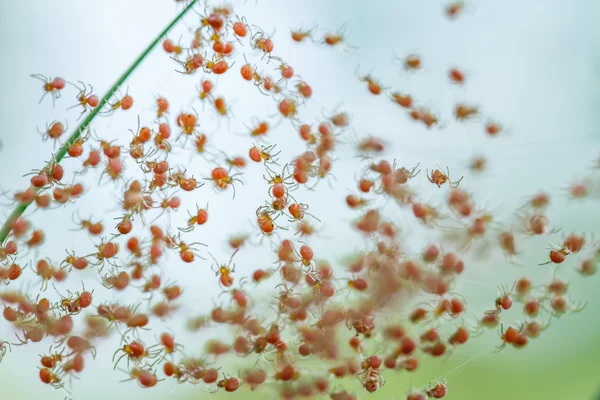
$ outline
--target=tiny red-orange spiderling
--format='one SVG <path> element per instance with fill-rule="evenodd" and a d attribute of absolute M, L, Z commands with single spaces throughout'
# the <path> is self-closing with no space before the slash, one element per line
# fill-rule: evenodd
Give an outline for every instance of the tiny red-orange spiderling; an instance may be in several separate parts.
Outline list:
<path fill-rule="evenodd" d="M 428 397 L 424 394 L 420 392 L 412 392 L 408 394 L 407 393 L 405 400 L 426 400 L 427 398 Z"/>
<path fill-rule="evenodd" d="M 127 110 L 131 108 L 133 104 L 133 99 L 131 95 L 126 94 L 123 98 L 110 105 L 111 109 L 114 110 L 120 108 L 123 110 Z"/>
<path fill-rule="evenodd" d="M 566 238 L 565 239 L 563 243 L 563 247 L 568 248 L 571 252 L 572 253 L 576 253 L 580 251 L 584 246 L 585 242 L 585 238 L 584 236 L 573 233 Z"/>
<path fill-rule="evenodd" d="M 448 76 L 451 82 L 456 84 L 463 85 L 465 81 L 465 77 L 464 73 L 460 70 L 456 68 L 451 68 L 448 73 Z"/>
<path fill-rule="evenodd" d="M 275 198 L 282 198 L 285 196 L 286 192 L 285 186 L 281 183 L 277 183 L 273 185 L 272 189 L 272 193 Z"/>
<path fill-rule="evenodd" d="M 346 40 L 347 28 L 346 24 L 344 24 L 334 33 L 329 32 L 325 34 L 324 39 L 323 37 L 322 43 L 332 47 L 337 46 L 343 45 L 346 49 L 359 49 L 355 47 L 348 44 Z"/>
<path fill-rule="evenodd" d="M 432 389 L 431 387 L 426 390 L 426 394 L 428 397 L 432 397 L 438 399 L 443 398 L 447 393 L 447 386 L 446 382 L 440 383 L 442 382 L 438 382 Z"/>
<path fill-rule="evenodd" d="M 214 101 L 214 106 L 219 115 L 223 116 L 227 116 L 228 114 L 228 109 L 224 98 L 222 97 L 217 97 Z"/>
<path fill-rule="evenodd" d="M 468 104 L 460 103 L 455 105 L 454 112 L 455 118 L 460 121 L 465 121 L 471 119 L 475 117 L 479 114 L 479 108 Z"/>
<path fill-rule="evenodd" d="M 246 64 L 241 67 L 240 72 L 244 80 L 250 81 L 252 80 L 254 75 L 254 71 L 251 65 L 250 64 Z"/>
<path fill-rule="evenodd" d="M 515 329 L 517 328 L 511 327 L 507 328 L 506 331 L 504 329 L 502 325 L 501 330 L 501 332 L 500 336 L 503 342 L 502 345 L 498 346 L 499 349 L 502 349 L 507 344 L 514 344 L 520 334 L 519 330 Z"/>
<path fill-rule="evenodd" d="M 374 95 L 380 95 L 384 89 L 378 81 L 373 78 L 370 74 L 365 75 L 361 75 L 357 69 L 357 75 L 360 81 L 366 82 L 367 83 L 367 87 L 370 93 Z"/>
<path fill-rule="evenodd" d="M 567 256 L 573 252 L 567 247 L 562 247 L 560 248 L 550 250 L 549 255 L 549 261 L 548 261 L 544 263 L 537 264 L 541 266 L 546 265 L 551 263 L 558 264 L 564 262 Z"/>
<path fill-rule="evenodd" d="M 262 161 L 261 152 L 256 146 L 253 146 L 249 151 L 249 158 L 253 161 L 257 163 L 261 162 Z"/>
<path fill-rule="evenodd" d="M 213 65 L 212 68 L 212 72 L 219 75 L 225 73 L 228 69 L 229 66 L 225 60 L 221 60 Z"/>
<path fill-rule="evenodd" d="M 452 335 L 449 340 L 449 343 L 453 345 L 466 343 L 469 338 L 470 334 L 470 332 L 464 327 L 459 327 Z"/>
<path fill-rule="evenodd" d="M 452 20 L 457 18 L 462 12 L 464 9 L 465 5 L 463 1 L 459 1 L 453 1 L 446 5 L 445 8 L 445 13 L 448 18 Z"/>
<path fill-rule="evenodd" d="M 596 274 L 597 270 L 597 261 L 591 258 L 588 258 L 581 261 L 580 265 L 576 270 L 580 275 L 585 276 L 592 276 Z"/>
<path fill-rule="evenodd" d="M 158 381 L 158 379 L 156 375 L 149 371 L 141 371 L 137 377 L 137 379 L 140 385 L 145 388 L 149 388 L 155 386 Z"/>
<path fill-rule="evenodd" d="M 55 100 L 59 98 L 61 94 L 60 92 L 65 86 L 66 81 L 60 77 L 50 78 L 40 74 L 34 74 L 30 76 L 35 78 L 44 82 L 43 88 L 44 92 L 40 100 L 40 104 L 43 99 L 49 92 L 52 97 L 53 105 L 55 104 Z"/>
<path fill-rule="evenodd" d="M 572 199 L 582 199 L 588 196 L 590 190 L 589 185 L 587 182 L 575 182 L 577 183 L 572 183 L 569 187 L 568 192 L 569 190 L 569 197 Z"/>
<path fill-rule="evenodd" d="M 403 65 L 405 70 L 407 71 L 411 71 L 418 70 L 422 68 L 422 61 L 420 55 L 416 54 L 410 54 L 404 58 L 403 61 Z"/>
<path fill-rule="evenodd" d="M 247 33 L 247 28 L 245 23 L 241 21 L 237 21 L 232 25 L 235 35 L 239 36 L 240 37 L 245 37 Z"/>
<path fill-rule="evenodd" d="M 180 45 L 176 45 L 169 39 L 165 39 L 163 42 L 163 49 L 168 53 L 174 53 L 175 55 L 179 55 L 183 50 Z"/>
<path fill-rule="evenodd" d="M 289 65 L 284 63 L 279 68 L 281 72 L 282 77 L 285 79 L 289 79 L 293 77 L 294 73 L 294 72 L 293 68 Z"/>
<path fill-rule="evenodd" d="M 469 163 L 469 167 L 473 173 L 481 173 L 485 171 L 486 169 L 487 163 L 487 159 L 485 156 L 481 155 L 477 155 L 473 156 Z"/>
<path fill-rule="evenodd" d="M 302 30 L 298 29 L 300 30 L 293 30 L 291 31 L 291 35 L 292 39 L 296 42 L 301 42 L 308 38 L 308 39 L 312 40 L 311 34 L 312 34 L 313 29 L 307 30 Z"/>
<path fill-rule="evenodd" d="M 169 104 L 167 99 L 163 97 L 159 97 L 156 99 L 157 107 L 157 117 L 161 117 L 166 113 L 167 113 L 169 108 Z"/>
<path fill-rule="evenodd" d="M 451 188 L 456 188 L 460 183 L 464 177 L 461 177 L 457 182 L 452 182 L 449 177 L 449 171 L 447 168 L 447 174 L 445 174 L 436 168 L 429 176 L 428 172 L 428 180 L 432 183 L 436 184 L 439 188 L 440 186 L 447 182 Z"/>
<path fill-rule="evenodd" d="M 296 84 L 296 87 L 298 91 L 303 97 L 307 99 L 311 97 L 312 95 L 312 87 L 307 83 L 303 81 L 301 81 Z"/>
<path fill-rule="evenodd" d="M 292 118 L 295 116 L 296 112 L 296 104 L 294 100 L 290 98 L 285 98 L 287 99 L 284 99 L 280 102 L 278 107 L 280 112 L 284 117 L 288 118 Z"/>
<path fill-rule="evenodd" d="M 490 120 L 486 122 L 484 128 L 487 135 L 491 137 L 496 137 L 506 131 L 506 130 L 500 123 Z"/>
<path fill-rule="evenodd" d="M 413 100 L 411 96 L 407 94 L 404 94 L 399 92 L 395 92 L 391 94 L 391 99 L 396 103 L 402 107 L 402 108 L 409 109 L 413 106 Z"/>
<path fill-rule="evenodd" d="M 43 140 L 53 139 L 55 140 L 60 138 L 66 130 L 64 125 L 60 122 L 56 121 L 54 121 L 49 124 L 48 124 L 45 132 L 41 132 Z"/>

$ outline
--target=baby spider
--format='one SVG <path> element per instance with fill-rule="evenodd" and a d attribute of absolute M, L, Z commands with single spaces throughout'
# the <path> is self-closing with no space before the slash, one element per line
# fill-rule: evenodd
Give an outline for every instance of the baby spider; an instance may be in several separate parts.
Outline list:
<path fill-rule="evenodd" d="M 262 235 L 261 240 L 266 236 L 272 235 L 276 227 L 283 230 L 287 230 L 287 228 L 284 228 L 276 224 L 275 221 L 282 214 L 279 214 L 274 217 L 272 216 L 278 212 L 269 206 L 260 206 L 256 211 L 257 225 L 260 230 L 259 235 Z"/>
<path fill-rule="evenodd" d="M 254 145 L 249 151 L 249 156 L 251 160 L 257 163 L 263 161 L 265 165 L 270 164 L 278 165 L 277 161 L 279 160 L 276 157 L 282 152 L 280 151 L 274 153 L 270 152 L 275 148 L 276 145 L 272 145 L 268 146 L 261 145 L 260 149 Z"/>
<path fill-rule="evenodd" d="M 191 56 L 188 51 L 188 56 L 186 60 L 182 61 L 175 57 L 170 57 L 175 61 L 183 67 L 183 71 L 178 70 L 176 69 L 175 71 L 181 74 L 185 74 L 189 75 L 195 73 L 198 69 L 203 67 L 205 61 L 203 56 L 199 54 L 192 53 Z"/>
<path fill-rule="evenodd" d="M 465 73 L 461 70 L 455 67 L 452 68 L 448 70 L 448 77 L 451 83 L 458 85 L 463 85 L 465 82 Z"/>
<path fill-rule="evenodd" d="M 361 161 L 366 160 L 371 160 L 373 155 L 380 154 L 384 152 L 386 148 L 387 144 L 384 140 L 378 137 L 371 135 L 369 135 L 361 139 L 357 135 L 354 129 L 351 134 L 347 143 L 351 145 L 355 150 L 357 154 L 354 158 L 360 158 Z"/>
<path fill-rule="evenodd" d="M 498 243 L 504 254 L 505 260 L 509 263 L 517 265 L 521 265 L 515 261 L 513 258 L 521 253 L 517 249 L 515 242 L 515 238 L 513 233 L 509 231 L 504 231 L 498 235 Z"/>
<path fill-rule="evenodd" d="M 66 393 L 70 394 L 70 392 L 64 388 L 65 384 L 61 377 L 48 368 L 45 367 L 40 369 L 39 374 L 40 380 L 44 383 L 50 385 L 55 389 L 63 389 Z"/>
<path fill-rule="evenodd" d="M 485 312 L 486 315 L 491 315 L 496 316 L 500 314 L 504 310 L 509 310 L 512 305 L 512 300 L 510 297 L 516 285 L 516 281 L 510 290 L 509 290 L 507 286 L 500 286 L 499 291 L 500 296 L 496 298 L 495 303 L 495 310 L 490 310 Z"/>
<path fill-rule="evenodd" d="M 56 306 L 59 310 L 64 312 L 70 315 L 76 315 L 80 313 L 84 307 L 85 309 L 91 304 L 93 291 L 91 292 L 86 291 L 82 281 L 83 291 L 80 293 L 76 291 L 74 295 L 70 290 L 67 290 L 68 297 L 63 296 L 56 288 L 54 284 L 52 284 L 53 288 L 61 298 L 61 301 Z"/>
<path fill-rule="evenodd" d="M 350 125 L 351 121 L 350 115 L 345 111 L 338 111 L 339 107 L 343 104 L 339 104 L 341 105 L 336 106 L 332 112 L 328 116 L 323 111 L 323 117 L 337 128 L 341 128 L 342 129 L 346 128 Z M 319 125 L 319 130 L 323 136 L 322 128 L 323 124 Z"/>
<path fill-rule="evenodd" d="M 258 71 L 256 65 L 252 66 L 248 61 L 245 54 L 243 55 L 245 63 L 240 69 L 240 72 L 243 79 L 247 81 L 254 81 L 254 86 L 258 86 L 262 83 L 262 79 Z"/>
<path fill-rule="evenodd" d="M 230 170 L 228 170 L 222 167 L 217 167 L 212 170 L 210 178 L 203 178 L 206 180 L 212 180 L 215 184 L 215 188 L 222 190 L 226 190 L 230 185 L 233 190 L 233 196 L 235 199 L 235 182 L 243 183 L 240 179 L 236 177 L 242 174 L 242 173 L 229 174 Z"/>
<path fill-rule="evenodd" d="M 194 229 L 195 225 L 202 225 L 207 222 L 208 218 L 208 202 L 204 209 L 200 209 L 196 203 L 197 210 L 195 215 L 191 215 L 189 211 L 188 212 L 189 217 L 187 221 L 187 227 L 183 228 L 177 228 L 183 232 L 190 232 Z"/>
<path fill-rule="evenodd" d="M 183 47 L 181 45 L 181 37 L 179 40 L 177 44 L 175 44 L 172 40 L 167 38 L 163 42 L 163 49 L 168 53 L 176 54 L 175 55 L 176 57 L 180 55 L 183 51 Z"/>
<path fill-rule="evenodd" d="M 322 222 L 318 218 L 311 214 L 307 211 L 309 207 L 307 204 L 301 203 L 292 203 L 288 208 L 291 219 L 288 220 L 291 222 L 302 221 L 306 215 L 308 215 L 320 222 Z"/>
<path fill-rule="evenodd" d="M 164 97 L 159 95 L 154 95 L 155 99 L 157 108 L 156 109 L 157 117 L 159 118 L 163 117 L 164 114 L 168 114 L 169 112 L 169 104 L 168 100 Z"/>
<path fill-rule="evenodd" d="M 109 107 L 109 109 L 101 113 L 104 114 L 111 114 L 116 110 L 120 108 L 123 110 L 127 110 L 131 108 L 133 104 L 133 98 L 128 93 L 128 87 L 125 94 L 125 95 L 118 99 L 113 103 L 107 103 Z"/>
<path fill-rule="evenodd" d="M 437 399 L 442 398 L 446 395 L 447 391 L 447 383 L 444 379 L 444 382 L 440 382 L 436 383 L 436 385 L 432 387 L 430 385 L 429 387 L 425 392 L 427 397 L 432 397 Z"/>
<path fill-rule="evenodd" d="M 465 5 L 463 1 L 454 1 L 444 6 L 444 11 L 447 17 L 452 20 L 456 18 L 460 15 L 463 10 Z"/>
<path fill-rule="evenodd" d="M 228 377 L 228 376 L 224 374 L 224 378 L 216 382 L 216 388 L 208 392 L 213 393 L 218 392 L 219 388 L 223 388 L 226 392 L 232 392 L 236 391 L 239 387 L 240 386 L 240 382 L 238 378 L 232 377 Z"/>
<path fill-rule="evenodd" d="M 229 21 L 228 26 L 232 28 L 234 32 L 234 37 L 242 46 L 243 44 L 239 37 L 245 37 L 250 30 L 250 34 L 251 33 L 249 25 L 245 17 L 240 18 L 236 14 L 237 22 Z"/>
<path fill-rule="evenodd" d="M 38 131 L 42 136 L 42 140 L 46 141 L 53 138 L 55 147 L 57 141 L 64 133 L 64 132 L 68 130 L 68 120 L 64 125 L 60 122 L 55 120 L 46 125 L 46 130 L 42 132 L 38 127 Z"/>
<path fill-rule="evenodd" d="M 357 67 L 356 74 L 357 76 L 360 81 L 365 82 L 367 83 L 368 91 L 374 95 L 379 95 L 387 88 L 382 86 L 379 82 L 372 77 L 370 73 L 366 75 L 362 75 L 359 70 Z"/>
<path fill-rule="evenodd" d="M 522 324 L 520 328 L 508 327 L 506 331 L 504 329 L 501 323 L 501 328 L 500 337 L 502 340 L 502 345 L 496 346 L 498 351 L 502 350 L 507 344 L 517 345 L 517 341 L 524 336 L 522 333 L 523 328 Z"/>
<path fill-rule="evenodd" d="M 213 104 L 215 110 L 218 116 L 223 117 L 227 119 L 228 128 L 230 127 L 230 123 L 231 119 L 234 115 L 232 111 L 231 103 L 229 106 L 223 97 L 218 97 L 214 99 Z M 220 127 L 221 118 L 218 122 L 217 128 L 221 128 Z"/>
<path fill-rule="evenodd" d="M 479 114 L 479 107 L 462 103 L 458 103 L 460 104 L 455 105 L 454 112 L 455 118 L 459 121 L 465 121 L 471 119 L 475 117 Z"/>
<path fill-rule="evenodd" d="M 572 200 L 580 200 L 586 198 L 590 194 L 591 184 L 588 180 L 583 180 L 581 181 L 572 182 L 565 190 L 569 199 Z"/>
<path fill-rule="evenodd" d="M 235 264 L 232 265 L 232 260 L 239 250 L 240 249 L 236 249 L 233 253 L 228 263 L 229 264 L 220 264 L 213 255 L 209 253 L 215 262 L 215 265 L 211 267 L 215 273 L 216 277 L 220 275 L 219 282 L 225 287 L 230 287 L 233 283 L 233 278 L 231 274 L 235 271 Z"/>
<path fill-rule="evenodd" d="M 394 60 L 401 62 L 405 71 L 416 71 L 422 69 L 422 61 L 420 55 L 415 53 L 411 53 L 404 58 L 394 55 Z"/>
<path fill-rule="evenodd" d="M 380 373 L 378 368 L 369 367 L 358 375 L 359 380 L 364 388 L 370 393 L 377 391 L 377 390 L 386 383 L 383 377 Z"/>
<path fill-rule="evenodd" d="M 174 249 L 178 249 L 181 260 L 187 263 L 190 263 L 194 261 L 195 257 L 202 259 L 205 259 L 198 254 L 198 249 L 194 247 L 197 245 L 207 246 L 205 243 L 195 242 L 187 244 L 181 240 L 181 233 L 178 233 L 177 237 L 173 236 L 167 236 L 166 244 L 168 248 Z"/>
<path fill-rule="evenodd" d="M 254 116 L 253 121 L 251 126 L 244 124 L 244 126 L 248 133 L 235 133 L 236 135 L 246 137 L 250 136 L 251 138 L 255 138 L 258 140 L 262 140 L 267 134 L 272 127 L 270 127 L 268 122 L 265 120 L 262 121 L 255 117 Z"/>
<path fill-rule="evenodd" d="M 298 43 L 303 42 L 307 39 L 314 43 L 318 43 L 313 34 L 313 33 L 318 27 L 315 23 L 311 28 L 302 27 L 304 28 L 290 29 L 291 39 Z"/>
<path fill-rule="evenodd" d="M 179 186 L 183 190 L 189 192 L 205 185 L 199 182 L 192 176 L 188 178 L 185 175 L 185 169 L 183 172 L 179 171 L 171 174 L 168 179 L 169 181 L 169 186 L 174 187 Z"/>
<path fill-rule="evenodd" d="M 488 119 L 486 123 L 484 125 L 484 130 L 487 135 L 491 137 L 495 137 L 499 135 L 500 134 L 510 133 L 510 129 L 506 128 L 501 124 L 491 119 Z"/>
<path fill-rule="evenodd" d="M 40 104 L 46 95 L 46 94 L 50 93 L 52 97 L 53 105 L 55 105 L 55 100 L 59 98 L 61 94 L 60 91 L 64 88 L 65 84 L 65 80 L 59 77 L 51 78 L 45 76 L 40 74 L 32 74 L 31 76 L 44 82 L 43 88 L 44 92 L 40 100 Z"/>
<path fill-rule="evenodd" d="M 193 138 L 194 144 L 194 151 L 190 153 L 190 164 L 195 155 L 197 155 L 207 160 L 214 155 L 208 147 L 209 137 L 205 134 L 201 133 L 199 134 L 195 134 Z"/>
<path fill-rule="evenodd" d="M 574 302 L 561 295 L 553 296 L 550 300 L 551 312 L 552 316 L 558 318 L 564 314 L 568 312 L 577 313 L 581 311 L 586 307 L 587 303 L 578 302 Z"/>
<path fill-rule="evenodd" d="M 430 182 L 436 184 L 438 188 L 442 185 L 447 182 L 451 188 L 456 188 L 464 177 L 461 177 L 458 181 L 452 182 L 449 176 L 449 170 L 447 167 L 447 174 L 445 174 L 438 169 L 434 170 L 431 174 L 427 171 L 428 178 Z"/>
<path fill-rule="evenodd" d="M 402 93 L 400 92 L 394 92 L 390 94 L 390 99 L 401 107 L 406 109 L 410 109 L 413 105 L 413 99 L 411 95 Z"/>
<path fill-rule="evenodd" d="M 100 235 L 103 231 L 103 224 L 100 222 L 94 222 L 90 219 L 83 219 L 79 214 L 77 209 L 72 215 L 72 219 L 73 223 L 79 227 L 73 230 L 86 229 L 90 235 L 95 236 Z"/>
<path fill-rule="evenodd" d="M 291 30 L 291 36 L 294 41 L 299 43 L 305 40 L 306 39 L 308 39 L 314 42 L 314 38 L 312 36 L 313 31 L 316 29 L 316 26 L 312 28 L 307 30 L 303 29 L 297 29 Z"/>
<path fill-rule="evenodd" d="M 551 263 L 558 264 L 562 263 L 568 255 L 572 253 L 571 249 L 567 246 L 563 246 L 555 248 L 549 248 L 550 252 L 549 253 L 549 261 L 537 265 L 541 266 L 546 265 Z"/>
<path fill-rule="evenodd" d="M 171 218 L 171 212 L 175 211 L 180 207 L 181 201 L 179 197 L 173 196 L 169 197 L 162 195 L 160 201 L 157 206 L 153 207 L 153 208 L 161 210 L 157 217 L 153 219 L 150 223 L 153 223 L 159 219 L 166 213 L 169 223 Z"/>
<path fill-rule="evenodd" d="M 143 359 L 146 358 L 150 359 L 152 358 L 156 358 L 159 352 L 149 352 L 145 345 L 140 341 L 135 340 L 124 344 L 121 348 L 117 349 L 113 355 L 112 361 L 115 361 L 115 359 L 120 352 L 124 353 L 116 360 L 114 365 L 114 369 L 116 369 L 120 361 L 125 357 L 127 357 L 127 368 L 129 368 L 130 360 L 137 364 Z M 156 361 L 148 365 L 153 366 L 157 362 L 162 360 L 158 358 Z"/>
<path fill-rule="evenodd" d="M 263 175 L 263 177 L 267 182 L 270 185 L 268 191 L 271 195 L 271 192 L 275 198 L 281 198 L 290 191 L 298 187 L 298 184 L 292 180 L 293 176 L 289 170 L 290 166 L 291 165 L 287 164 L 283 167 L 281 176 L 274 172 L 269 166 L 265 164 L 268 176 Z"/>
<path fill-rule="evenodd" d="M 249 235 L 245 234 L 238 234 L 234 235 L 231 235 L 228 239 L 228 243 L 231 248 L 235 250 L 241 248 L 246 243 L 248 238 L 249 238 Z"/>
<path fill-rule="evenodd" d="M 531 215 L 524 214 L 520 217 L 522 221 L 522 232 L 532 236 L 537 235 L 548 234 L 548 235 L 556 233 L 561 230 L 558 228 L 549 229 L 549 222 L 548 218 L 544 215 L 540 213 L 535 213 Z"/>
<path fill-rule="evenodd" d="M 395 182 L 399 184 L 403 184 L 407 183 L 409 179 L 415 178 L 421 171 L 418 167 L 419 167 L 420 163 L 419 163 L 410 170 L 404 167 L 397 169 L 395 167 L 395 159 L 393 164 Z"/>
<path fill-rule="evenodd" d="M 155 386 L 158 381 L 158 379 L 155 373 L 149 370 L 145 370 L 137 367 L 135 367 L 128 373 L 131 377 L 120 382 L 124 382 L 133 380 L 137 380 L 141 387 L 147 388 Z"/>
<path fill-rule="evenodd" d="M 487 165 L 487 158 L 483 155 L 474 155 L 469 162 L 468 166 L 469 168 L 472 172 L 473 173 L 477 174 L 485 172 Z"/>
<path fill-rule="evenodd" d="M 266 34 L 260 28 L 255 25 L 252 25 L 260 30 L 252 36 L 252 48 L 261 50 L 264 53 L 261 59 L 265 57 L 268 53 L 270 62 L 271 54 L 274 48 L 274 44 L 271 38 L 272 38 L 275 33 L 275 29 L 270 36 L 266 36 Z"/>
<path fill-rule="evenodd" d="M 114 266 L 114 261 L 113 259 L 119 251 L 119 245 L 116 243 L 110 241 L 106 242 L 103 238 L 100 244 L 95 246 L 98 251 L 84 256 L 86 258 L 93 256 L 98 260 L 94 263 L 88 262 L 93 265 L 101 266 L 100 271 L 101 271 L 105 263 L 106 262 Z"/>
<path fill-rule="evenodd" d="M 85 84 L 81 81 L 77 81 L 81 84 L 81 87 L 70 82 L 68 83 L 79 90 L 79 92 L 76 96 L 78 103 L 66 109 L 68 110 L 74 108 L 78 106 L 82 106 L 82 110 L 78 119 L 79 120 L 88 110 L 92 111 L 91 110 L 97 107 L 99 103 L 99 99 L 97 95 L 93 94 L 93 89 L 92 85 L 86 85 L 89 87 L 89 91 Z"/>
<path fill-rule="evenodd" d="M 198 135 L 198 113 L 193 109 L 191 110 L 195 113 L 183 113 L 183 112 L 178 115 L 176 120 L 177 124 L 181 129 L 181 133 L 176 139 L 177 142 L 182 136 L 188 137 L 194 134 Z M 187 143 L 187 138 L 185 143 Z"/>
<path fill-rule="evenodd" d="M 415 121 L 420 121 L 429 129 L 434 126 L 443 127 L 439 125 L 440 121 L 438 116 L 435 112 L 428 108 L 424 107 L 414 108 L 414 109 L 410 110 L 409 114 L 411 118 Z"/>
<path fill-rule="evenodd" d="M 348 49 L 360 49 L 357 47 L 349 45 L 346 41 L 347 28 L 347 24 L 343 24 L 335 33 L 329 33 L 325 34 L 324 39 L 323 37 L 322 43 L 327 45 L 331 47 L 341 45 L 345 46 L 344 51 Z"/>
<path fill-rule="evenodd" d="M 580 251 L 584 246 L 586 242 L 585 236 L 576 234 L 577 233 L 571 233 L 570 235 L 565 238 L 563 242 L 563 246 L 569 248 L 569 249 L 572 253 L 576 253 Z"/>

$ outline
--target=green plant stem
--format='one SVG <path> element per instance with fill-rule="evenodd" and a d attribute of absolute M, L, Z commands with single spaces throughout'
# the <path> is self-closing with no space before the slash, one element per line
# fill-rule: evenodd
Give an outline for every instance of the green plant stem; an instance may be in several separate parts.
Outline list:
<path fill-rule="evenodd" d="M 197 0 L 192 0 L 165 28 L 149 45 L 115 83 L 100 101 L 97 107 L 92 110 L 63 145 L 60 148 L 49 164 L 59 163 L 63 159 L 71 145 L 77 141 L 77 140 L 115 93 L 119 89 L 132 73 L 141 63 L 166 34 L 172 29 L 195 4 Z M 10 233 L 13 222 L 21 216 L 32 202 L 28 202 L 17 206 L 9 216 L 0 229 L 0 244 L 4 243 Z M 41 189 L 37 188 L 33 188 L 37 194 Z"/>

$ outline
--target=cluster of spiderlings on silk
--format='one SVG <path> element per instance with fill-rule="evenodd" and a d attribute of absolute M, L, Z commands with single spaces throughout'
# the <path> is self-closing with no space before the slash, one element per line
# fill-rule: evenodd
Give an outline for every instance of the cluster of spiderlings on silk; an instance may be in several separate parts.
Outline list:
<path fill-rule="evenodd" d="M 489 329 L 498 332 L 498 347 L 524 348 L 543 333 L 557 317 L 583 310 L 585 300 L 570 298 L 569 283 L 556 276 L 547 283 L 516 275 L 513 283 L 489 294 L 489 304 L 467 315 L 467 299 L 455 290 L 471 246 L 488 240 L 509 264 L 517 265 L 526 240 L 558 233 L 548 215 L 550 195 L 539 191 L 517 210 L 514 223 L 499 223 L 465 188 L 465 176 L 442 166 L 401 165 L 395 159 L 382 157 L 389 144 L 374 135 L 351 135 L 351 114 L 337 109 L 314 121 L 301 120 L 301 111 L 311 103 L 314 88 L 293 69 L 293 62 L 277 56 L 277 46 L 285 45 L 356 49 L 346 41 L 347 27 L 318 33 L 316 27 L 291 30 L 291 42 L 277 43 L 272 36 L 224 6 L 208 8 L 194 7 L 196 30 L 179 42 L 164 36 L 157 51 L 172 59 L 178 78 L 197 85 L 194 101 L 204 107 L 201 115 L 191 107 L 176 112 L 162 95 L 152 99 L 155 109 L 154 121 L 138 121 L 127 140 L 107 140 L 87 125 L 76 139 L 68 141 L 68 123 L 63 119 L 50 120 L 41 132 L 42 139 L 64 149 L 73 169 L 67 170 L 54 158 L 30 174 L 28 186 L 8 196 L 15 205 L 31 205 L 25 215 L 8 221 L 9 234 L 0 246 L 0 271 L 5 288 L 0 291 L 4 319 L 14 327 L 17 339 L 0 341 L 0 360 L 18 352 L 17 346 L 40 342 L 51 348 L 40 356 L 38 366 L 23 373 L 38 373 L 42 383 L 66 391 L 99 350 L 104 353 L 108 337 L 120 337 L 110 365 L 146 389 L 166 381 L 200 385 L 207 391 L 259 390 L 263 386 L 274 387 L 284 399 L 325 395 L 333 399 L 355 399 L 359 390 L 373 393 L 399 374 L 410 374 L 430 358 L 445 358 Z M 319 215 L 302 199 L 331 181 L 339 147 L 351 148 L 355 161 L 356 191 L 330 200 L 356 214 L 350 226 L 363 237 L 365 245 L 345 266 L 329 261 L 312 249 L 329 239 L 317 235 L 327 215 Z M 204 129 L 205 120 L 233 119 L 233 101 L 220 91 L 216 75 L 256 89 L 255 95 L 272 99 L 273 116 L 255 120 L 245 135 L 247 154 L 231 157 L 216 146 Z M 248 173 L 263 178 L 263 185 L 250 189 L 264 194 L 250 217 L 253 233 L 233 233 L 227 240 L 230 257 L 219 261 L 194 234 L 210 235 L 203 225 L 215 218 L 225 226 L 238 224 L 210 211 L 208 198 L 237 195 Z M 176 338 L 185 326 L 162 331 L 154 327 L 185 313 L 185 282 L 169 280 L 169 270 L 181 262 L 196 267 L 192 273 L 201 280 L 212 280 L 222 291 L 206 315 L 188 316 L 187 329 L 194 332 L 221 325 L 230 333 L 205 342 L 203 348 L 185 348 Z M 42 81 L 42 99 L 59 105 L 72 95 L 80 118 L 96 113 L 105 118 L 124 112 L 135 113 L 135 105 L 145 101 L 126 91 L 102 103 L 90 84 L 37 74 L 32 76 Z M 80 254 L 68 249 L 62 260 L 44 257 L 45 234 L 32 212 L 71 207 L 78 241 L 89 237 L 92 251 Z M 600 248 L 588 235 L 570 232 L 548 250 L 540 266 L 574 265 L 581 276 L 594 276 L 600 256 Z M 384 87 L 377 77 L 357 71 L 358 80 L 349 84 L 364 85 L 366 101 L 392 100 L 418 126 L 443 129 L 440 115 L 405 92 Z M 91 171 L 113 192 L 118 212 L 116 221 L 74 207 L 92 184 Z M 434 238 L 419 251 L 408 250 L 394 215 L 400 209 L 433 238 L 452 232 L 454 248 Z M 448 387 L 445 379 L 405 389 L 407 400 L 445 397 Z M 293 133 L 299 151 L 285 159 L 271 132 L 280 124 Z M 448 112 L 460 123 L 479 123 L 480 106 L 459 102 Z M 260 248 L 273 262 L 244 274 L 234 265 L 255 263 L 243 255 L 249 247 Z M 575 201 L 595 196 L 597 182 L 591 177 L 569 187 L 569 197 Z M 397 58 L 407 74 L 420 71 L 427 59 L 416 53 Z M 173 161 L 173 153 L 184 153 L 204 164 L 205 172 L 191 171 Z M 491 139 L 507 131 L 499 121 L 485 120 L 480 130 Z M 468 85 L 469 76 L 452 65 L 447 74 L 449 85 Z M 445 8 L 446 18 L 457 19 L 463 11 L 463 2 L 454 2 Z M 478 155 L 469 165 L 473 172 L 486 173 L 486 157 Z M 360 382 L 355 392 L 339 389 L 337 381 L 346 378 Z M 419 196 L 418 187 L 436 190 L 438 205 Z M 139 300 L 130 304 L 116 300 L 122 292 L 136 293 Z M 223 355 L 239 356 L 239 367 L 221 364 Z M 507 310 L 521 307 L 523 320 L 506 319 Z M 19 284 L 27 274 L 37 280 L 26 292 Z M 91 290 L 85 285 L 95 274 L 103 286 Z"/>

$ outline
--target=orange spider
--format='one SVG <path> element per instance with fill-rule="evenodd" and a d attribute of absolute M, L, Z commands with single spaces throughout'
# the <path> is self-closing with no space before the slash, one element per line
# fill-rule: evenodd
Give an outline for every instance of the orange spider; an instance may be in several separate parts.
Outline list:
<path fill-rule="evenodd" d="M 427 171 L 428 178 L 430 182 L 435 184 L 439 187 L 447 182 L 451 188 L 456 188 L 465 176 L 461 177 L 458 181 L 452 182 L 449 177 L 449 170 L 447 167 L 447 175 L 438 169 L 434 170 L 430 175 Z"/>

